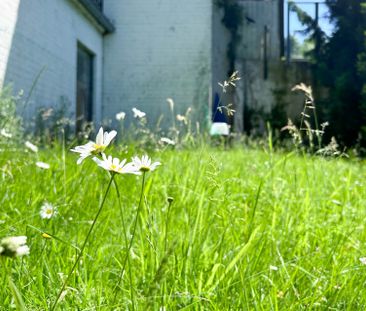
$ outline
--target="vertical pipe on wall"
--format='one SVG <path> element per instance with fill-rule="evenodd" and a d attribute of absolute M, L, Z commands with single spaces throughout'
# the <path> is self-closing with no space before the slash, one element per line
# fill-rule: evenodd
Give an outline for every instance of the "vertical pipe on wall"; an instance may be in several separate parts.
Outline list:
<path fill-rule="evenodd" d="M 291 45 L 290 36 L 290 9 L 291 3 L 289 2 L 287 2 L 287 45 L 286 50 L 287 48 L 286 55 L 288 57 L 286 57 L 288 64 L 290 61 L 290 56 L 291 58 L 290 52 L 291 54 L 291 48 L 290 43 Z"/>
<path fill-rule="evenodd" d="M 284 0 L 280 0 L 279 3 L 278 11 L 279 13 L 278 19 L 279 27 L 280 48 L 280 58 L 284 57 L 285 56 L 284 41 Z"/>
<path fill-rule="evenodd" d="M 268 76 L 268 28 L 266 24 L 264 27 L 264 49 L 263 70 L 263 79 L 266 80 L 267 80 Z"/>

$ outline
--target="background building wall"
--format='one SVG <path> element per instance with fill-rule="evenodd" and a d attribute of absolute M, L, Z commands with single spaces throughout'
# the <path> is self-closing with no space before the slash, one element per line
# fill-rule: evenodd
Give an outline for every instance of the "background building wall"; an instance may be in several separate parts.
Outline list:
<path fill-rule="evenodd" d="M 220 104 L 224 105 L 233 100 L 230 92 L 223 93 L 222 89 L 218 83 L 227 80 L 229 64 L 227 56 L 227 50 L 230 39 L 230 33 L 223 25 L 222 21 L 224 14 L 223 10 L 219 10 L 214 3 L 212 18 L 212 40 L 211 45 L 212 61 L 211 65 L 212 77 L 211 83 L 212 87 L 212 97 L 210 101 L 210 106 L 211 110 L 210 113 L 212 118 L 215 118 L 215 121 L 224 121 L 221 119 L 226 119 L 224 115 L 217 111 L 218 100 L 220 100 Z"/>
<path fill-rule="evenodd" d="M 207 119 L 211 63 L 211 28 L 212 0 L 148 0 L 136 0 L 132 1 L 122 0 L 104 0 L 104 7 L 105 15 L 115 24 L 116 32 L 105 37 L 104 53 L 105 57 L 104 70 L 104 93 L 103 110 L 105 118 L 113 118 L 118 111 L 128 112 L 127 119 L 132 115 L 131 108 L 136 107 L 146 112 L 151 125 L 163 114 L 165 115 L 163 122 L 168 125 L 171 118 L 166 100 L 169 96 L 175 101 L 176 113 L 183 113 L 189 106 L 193 107 L 193 113 L 202 120 Z"/>
<path fill-rule="evenodd" d="M 8 0 L 10 1 L 1 1 L 0 4 L 1 17 L 0 20 L 0 39 L 1 37 L 0 44 L 0 87 L 2 87 L 4 83 L 7 65 L 13 38 L 15 28 L 17 21 L 17 17 L 20 0 L 12 0 L 14 1 Z"/>
<path fill-rule="evenodd" d="M 94 116 L 97 123 L 101 116 L 102 84 L 103 36 L 93 24 L 71 0 L 39 0 L 35 1 L 1 0 L 0 5 L 1 16 L 0 21 L 0 87 L 5 85 L 12 84 L 15 92 L 24 90 L 24 99 L 28 96 L 34 83 L 34 88 L 24 116 L 30 120 L 34 115 L 36 109 L 41 106 L 56 107 L 60 104 L 62 98 L 68 105 L 68 111 L 72 117 L 75 113 L 77 42 L 79 41 L 95 54 L 94 61 Z"/>
<path fill-rule="evenodd" d="M 275 110 L 277 115 L 283 112 L 283 120 L 272 120 L 276 126 L 286 125 L 286 117 L 294 118 L 298 115 L 303 104 L 303 95 L 291 92 L 293 86 L 301 82 L 311 85 L 312 79 L 309 62 L 288 62 L 282 57 L 283 41 L 283 9 L 281 5 L 281 0 L 243 0 L 239 2 L 243 9 L 242 24 L 240 28 L 241 39 L 237 46 L 236 52 L 235 69 L 239 71 L 241 80 L 237 82 L 236 90 L 222 94 L 223 104 L 231 103 L 235 104 L 234 126 L 236 131 L 241 132 L 245 130 L 261 134 L 266 131 L 265 120 L 271 117 Z M 230 35 L 222 23 L 222 9 L 214 8 L 214 24 L 217 29 L 213 34 L 218 35 L 213 38 L 213 92 L 221 92 L 220 87 L 217 86 L 217 82 L 228 78 L 228 63 L 221 60 L 227 58 L 226 53 L 227 49 L 223 46 L 228 44 Z"/>

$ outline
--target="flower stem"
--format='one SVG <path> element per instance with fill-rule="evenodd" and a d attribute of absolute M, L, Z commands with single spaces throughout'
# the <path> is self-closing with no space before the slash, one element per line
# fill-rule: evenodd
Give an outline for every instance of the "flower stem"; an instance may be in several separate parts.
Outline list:
<path fill-rule="evenodd" d="M 168 233 L 168 229 L 170 217 L 170 213 L 172 202 L 173 201 L 169 201 L 168 204 L 168 208 L 166 220 L 165 225 L 165 230 L 164 247 L 164 252 L 168 251 L 167 250 L 167 245 Z"/>
<path fill-rule="evenodd" d="M 118 281 L 114 289 L 115 292 L 113 302 L 115 302 L 117 294 L 117 289 L 119 286 L 121 282 L 123 276 L 127 261 L 129 257 L 131 248 L 132 247 L 136 231 L 137 225 L 138 220 L 142 204 L 143 194 L 144 194 L 145 180 L 145 172 L 143 172 L 142 185 L 139 203 L 134 221 L 133 226 L 132 236 L 125 257 Z M 111 304 L 114 305 L 114 304 L 115 303 Z"/>
<path fill-rule="evenodd" d="M 2 270 L 4 274 L 3 277 L 2 284 L 3 282 L 2 287 L 5 288 L 6 288 L 6 284 L 9 273 L 7 258 L 3 257 L 5 256 L 0 256 L 0 259 L 1 265 L 4 267 L 0 270 Z"/>
<path fill-rule="evenodd" d="M 102 201 L 97 213 L 87 234 L 83 244 L 77 257 L 74 264 L 62 286 L 59 292 L 55 301 L 50 310 L 53 311 L 55 308 L 59 300 L 61 295 L 65 288 L 68 282 L 76 267 L 80 260 L 86 245 L 97 220 L 102 210 L 111 185 L 115 174 L 112 174 Z"/>
<path fill-rule="evenodd" d="M 114 185 L 117 193 L 118 201 L 121 217 L 122 227 L 124 236 L 125 244 L 125 248 L 128 249 L 128 241 L 127 237 L 126 228 L 123 211 L 122 209 L 120 193 L 119 190 L 116 180 L 114 180 Z M 131 300 L 132 304 L 132 310 L 134 310 L 135 309 L 134 302 L 133 283 L 132 274 L 131 268 L 130 257 L 128 254 L 127 257 L 129 268 L 130 289 Z"/>

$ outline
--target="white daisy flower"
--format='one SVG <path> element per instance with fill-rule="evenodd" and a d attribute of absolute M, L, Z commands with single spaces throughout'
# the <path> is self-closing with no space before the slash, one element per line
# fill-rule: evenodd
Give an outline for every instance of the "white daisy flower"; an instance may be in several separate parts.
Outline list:
<path fill-rule="evenodd" d="M 28 141 L 26 141 L 25 144 L 26 147 L 32 151 L 36 153 L 38 152 L 38 147 L 30 142 Z"/>
<path fill-rule="evenodd" d="M 16 256 L 20 257 L 25 255 L 29 255 L 30 251 L 29 247 L 27 245 L 23 245 L 19 247 L 18 247 L 16 251 Z"/>
<path fill-rule="evenodd" d="M 155 170 L 161 163 L 160 162 L 156 162 L 152 163 L 150 158 L 146 155 L 145 155 L 140 158 L 136 156 L 132 158 L 132 162 L 136 169 L 137 170 L 142 172 L 146 172 Z"/>
<path fill-rule="evenodd" d="M 169 145 L 174 145 L 176 144 L 175 141 L 172 140 L 166 137 L 162 137 L 160 140 L 160 141 Z"/>
<path fill-rule="evenodd" d="M 51 166 L 47 163 L 39 161 L 40 162 L 36 162 L 36 166 L 42 169 L 44 169 L 48 170 L 50 167 Z"/>
<path fill-rule="evenodd" d="M 363 257 L 359 258 L 360 262 L 364 265 L 366 265 L 366 257 Z"/>
<path fill-rule="evenodd" d="M 126 163 L 126 158 L 121 161 L 117 158 L 112 158 L 112 156 L 108 156 L 108 158 L 103 152 L 102 154 L 102 160 L 101 160 L 96 157 L 92 158 L 97 164 L 99 166 L 109 171 L 120 174 L 134 174 L 139 175 L 141 174 L 132 163 Z"/>
<path fill-rule="evenodd" d="M 58 211 L 56 207 L 55 207 L 51 204 L 47 202 L 43 204 L 40 210 L 40 215 L 42 219 L 50 219 L 58 214 Z"/>
<path fill-rule="evenodd" d="M 95 155 L 103 152 L 106 148 L 111 142 L 113 138 L 117 135 L 117 132 L 113 130 L 114 131 L 108 132 L 103 132 L 103 128 L 101 127 L 96 137 L 96 142 L 90 141 L 86 144 L 85 145 L 77 146 L 73 149 L 70 151 L 75 152 L 80 154 L 80 158 L 78 159 L 77 164 L 81 164 L 84 159 L 92 155 Z"/>
<path fill-rule="evenodd" d="M 271 265 L 270 264 L 269 269 L 273 271 L 278 271 L 278 267 L 276 266 Z"/>
<path fill-rule="evenodd" d="M 0 135 L 4 136 L 6 138 L 11 138 L 12 136 L 11 132 L 10 134 L 6 129 L 1 129 L 0 131 Z"/>
<path fill-rule="evenodd" d="M 0 255 L 3 256 L 14 257 L 18 257 L 26 255 L 29 255 L 30 250 L 28 246 L 26 245 L 27 237 L 25 236 L 11 236 L 13 237 L 9 237 L 3 238 L 0 242 Z"/>
<path fill-rule="evenodd" d="M 126 113 L 124 112 L 120 112 L 118 113 L 117 113 L 115 117 L 116 117 L 116 120 L 121 121 L 125 119 Z"/>
<path fill-rule="evenodd" d="M 138 109 L 134 107 L 133 109 L 132 107 L 133 114 L 134 112 L 134 117 L 137 118 L 142 118 L 146 116 L 146 113 L 141 111 Z"/>

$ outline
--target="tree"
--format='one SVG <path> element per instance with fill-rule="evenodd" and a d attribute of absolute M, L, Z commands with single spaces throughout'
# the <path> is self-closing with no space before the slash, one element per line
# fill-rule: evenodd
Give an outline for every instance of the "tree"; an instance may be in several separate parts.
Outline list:
<path fill-rule="evenodd" d="M 364 62 L 366 50 L 365 40 L 366 22 L 366 12 L 361 4 L 360 0 L 327 0 L 330 12 L 330 20 L 335 25 L 335 30 L 333 34 L 326 43 L 322 54 L 320 54 L 318 60 L 317 72 L 320 78 L 320 82 L 329 89 L 329 98 L 323 102 L 323 108 L 330 120 L 331 124 L 329 128 L 332 132 L 340 141 L 346 145 L 354 145 L 361 136 L 361 141 L 366 141 L 366 133 L 363 129 L 364 124 L 366 124 L 366 98 L 363 94 L 363 90 L 366 83 L 366 67 Z"/>
<path fill-rule="evenodd" d="M 343 144 L 349 146 L 359 143 L 366 148 L 366 42 L 365 38 L 366 26 L 366 8 L 365 1 L 355 0 L 325 0 L 329 10 L 329 18 L 334 27 L 334 33 L 328 38 L 323 33 L 316 22 L 304 12 L 299 9 L 296 5 L 292 4 L 292 10 L 297 13 L 300 21 L 307 26 L 305 33 L 310 35 L 314 41 L 314 48 L 310 53 L 313 64 L 313 70 L 315 79 L 315 87 L 320 86 L 328 89 L 328 96 L 317 103 L 325 121 L 329 121 L 328 136 L 334 136 Z"/>

